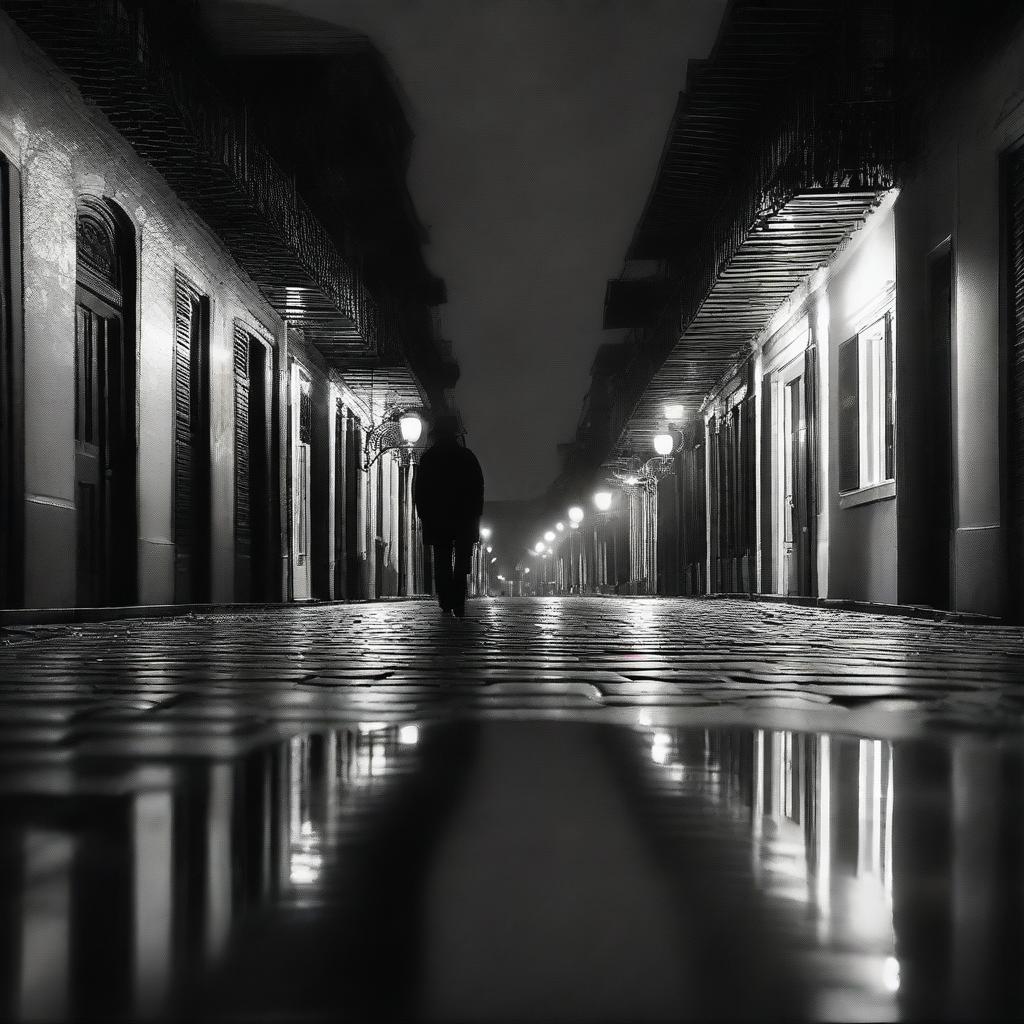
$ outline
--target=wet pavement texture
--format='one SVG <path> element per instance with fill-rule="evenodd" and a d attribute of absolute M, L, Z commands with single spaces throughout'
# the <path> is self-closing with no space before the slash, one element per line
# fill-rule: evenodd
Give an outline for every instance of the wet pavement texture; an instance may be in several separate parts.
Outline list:
<path fill-rule="evenodd" d="M 110 1019 L 306 1020 L 1019 1019 L 1024 1016 L 1024 631 L 739 601 L 554 598 L 470 602 L 466 620 L 445 619 L 429 601 L 306 607 L 76 626 L 22 627 L 0 633 L 0 1018 L 17 1020 Z"/>

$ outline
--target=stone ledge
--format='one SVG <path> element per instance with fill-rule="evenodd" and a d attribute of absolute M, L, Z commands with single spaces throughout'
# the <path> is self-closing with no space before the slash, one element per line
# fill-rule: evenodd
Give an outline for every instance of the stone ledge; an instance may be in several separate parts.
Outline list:
<path fill-rule="evenodd" d="M 126 619 L 180 617 L 189 615 L 237 613 L 278 610 L 287 608 L 318 607 L 336 605 L 393 603 L 405 601 L 433 600 L 433 595 L 415 595 L 411 597 L 399 596 L 387 596 L 377 599 L 328 600 L 322 599 L 302 601 L 247 603 L 140 605 L 109 607 L 10 609 L 0 609 L 0 627 L 106 622 Z"/>

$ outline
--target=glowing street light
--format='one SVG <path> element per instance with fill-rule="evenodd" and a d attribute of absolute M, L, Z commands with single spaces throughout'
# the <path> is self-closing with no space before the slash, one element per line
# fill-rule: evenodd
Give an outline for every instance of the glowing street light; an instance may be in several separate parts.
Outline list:
<path fill-rule="evenodd" d="M 490 545 L 486 546 L 486 550 L 488 554 L 492 553 L 493 549 L 494 548 Z"/>
<path fill-rule="evenodd" d="M 539 555 L 545 548 L 545 543 L 542 541 L 537 541 L 534 547 L 534 552 Z"/>
<path fill-rule="evenodd" d="M 612 496 L 609 491 L 603 490 L 595 493 L 593 497 L 594 503 L 597 509 L 602 512 L 608 511 L 612 502 Z"/>
<path fill-rule="evenodd" d="M 402 438 L 407 444 L 412 445 L 418 441 L 422 432 L 422 421 L 419 416 L 414 413 L 406 413 L 399 418 L 399 425 Z"/>
<path fill-rule="evenodd" d="M 660 433 L 654 436 L 653 441 L 655 452 L 660 456 L 667 456 L 671 454 L 674 446 L 674 440 L 671 434 L 665 433 Z"/>
<path fill-rule="evenodd" d="M 553 531 L 549 530 L 544 533 L 544 540 L 550 544 L 554 540 L 556 535 Z"/>
<path fill-rule="evenodd" d="M 631 474 L 624 478 L 624 483 L 629 486 L 636 486 L 639 482 L 639 478 L 635 475 Z"/>
<path fill-rule="evenodd" d="M 564 524 L 561 522 L 557 522 L 556 525 L 556 529 L 559 533 L 564 531 Z"/>
<path fill-rule="evenodd" d="M 578 526 L 584 517 L 584 510 L 578 506 L 569 507 L 568 516 L 573 526 Z"/>
<path fill-rule="evenodd" d="M 491 528 L 482 526 L 479 531 L 480 537 L 485 541 L 489 539 L 492 533 Z"/>

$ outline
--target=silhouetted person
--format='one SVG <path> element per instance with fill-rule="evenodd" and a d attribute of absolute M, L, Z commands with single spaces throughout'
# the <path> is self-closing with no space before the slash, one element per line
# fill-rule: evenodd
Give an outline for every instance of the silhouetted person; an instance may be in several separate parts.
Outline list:
<path fill-rule="evenodd" d="M 470 570 L 473 545 L 478 539 L 483 504 L 484 482 L 480 465 L 474 454 L 462 444 L 459 422 L 456 416 L 442 415 L 435 421 L 431 435 L 433 443 L 421 458 L 415 480 L 415 505 L 423 526 L 424 542 L 432 546 L 435 588 L 441 609 L 460 617 L 464 616 L 467 579 Z"/>

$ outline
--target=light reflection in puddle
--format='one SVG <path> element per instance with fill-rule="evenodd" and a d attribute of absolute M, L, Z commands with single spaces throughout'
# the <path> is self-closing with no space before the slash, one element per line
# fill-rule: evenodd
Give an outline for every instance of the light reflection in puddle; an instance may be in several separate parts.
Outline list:
<path fill-rule="evenodd" d="M 777 944 L 786 945 L 810 988 L 807 1015 L 813 1019 L 1021 1016 L 1024 1006 L 1012 966 L 1022 952 L 1022 825 L 1024 781 L 1020 751 L 971 736 L 901 742 L 780 730 L 652 728 L 647 717 L 637 727 L 641 753 L 629 769 L 655 798 L 658 819 L 676 820 L 741 852 L 751 886 L 763 898 Z M 0 896 L 12 938 L 0 976 L 10 981 L 0 1011 L 11 1020 L 154 1015 L 186 981 L 231 957 L 255 912 L 333 907 L 349 848 L 387 823 L 397 844 L 405 841 L 401 822 L 389 822 L 388 794 L 413 778 L 425 741 L 443 743 L 456 727 L 370 721 L 293 737 L 235 761 L 179 766 L 167 782 L 114 793 L 23 798 L 9 792 L 0 799 Z M 729 878 L 712 862 L 707 877 L 678 879 L 680 887 L 711 887 Z"/>

